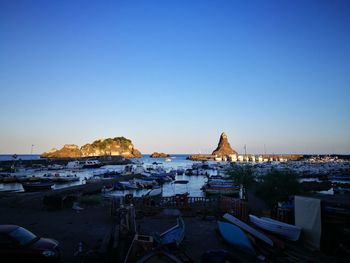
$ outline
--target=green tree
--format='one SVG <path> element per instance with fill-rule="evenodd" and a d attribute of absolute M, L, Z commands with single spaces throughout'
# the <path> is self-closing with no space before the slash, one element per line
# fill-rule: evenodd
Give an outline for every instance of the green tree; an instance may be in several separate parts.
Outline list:
<path fill-rule="evenodd" d="M 236 165 L 232 165 L 226 172 L 226 174 L 230 176 L 229 178 L 233 180 L 235 184 L 237 184 L 242 186 L 243 196 L 244 199 L 247 199 L 247 189 L 248 189 L 254 184 L 255 180 L 254 176 L 253 175 L 253 171 L 252 167 L 248 165 L 240 166 Z"/>
<path fill-rule="evenodd" d="M 294 195 L 300 193 L 300 188 L 301 190 L 300 184 L 298 180 L 298 176 L 293 172 L 288 170 L 284 171 L 280 171 L 273 169 L 267 175 L 262 178 L 262 182 L 258 185 L 256 193 L 259 196 L 266 202 L 268 206 L 272 208 L 275 205 L 280 201 L 287 201 L 289 196 Z"/>

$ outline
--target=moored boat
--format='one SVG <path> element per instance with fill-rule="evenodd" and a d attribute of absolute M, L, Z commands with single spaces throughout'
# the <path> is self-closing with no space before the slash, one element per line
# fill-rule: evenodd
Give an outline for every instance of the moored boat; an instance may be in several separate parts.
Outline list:
<path fill-rule="evenodd" d="M 48 170 L 60 170 L 64 168 L 64 166 L 57 164 L 51 164 L 53 165 L 48 165 Z"/>
<path fill-rule="evenodd" d="M 190 182 L 187 180 L 176 180 L 172 183 L 177 184 L 187 184 Z"/>
<path fill-rule="evenodd" d="M 162 194 L 162 190 L 161 187 L 157 187 L 159 188 L 155 188 L 151 190 L 146 194 L 144 195 L 148 197 L 153 197 L 158 196 Z"/>
<path fill-rule="evenodd" d="M 100 168 L 102 166 L 104 165 L 99 161 L 97 160 L 86 160 L 82 168 Z"/>
<path fill-rule="evenodd" d="M 185 171 L 183 167 L 182 169 L 181 165 L 180 167 L 178 167 L 176 171 L 177 173 L 177 175 L 183 175 Z"/>
<path fill-rule="evenodd" d="M 103 194 L 110 192 L 114 190 L 114 185 L 113 184 L 109 184 L 104 186 L 103 187 L 101 191 Z"/>
<path fill-rule="evenodd" d="M 208 184 L 203 187 L 203 189 L 206 194 L 223 195 L 239 195 L 240 191 L 240 187 L 235 185 L 208 185 Z"/>
<path fill-rule="evenodd" d="M 71 169 L 81 169 L 83 166 L 80 162 L 76 160 L 77 161 L 71 161 L 67 163 L 66 168 Z"/>
<path fill-rule="evenodd" d="M 297 241 L 299 239 L 301 231 L 301 228 L 297 226 L 284 223 L 270 218 L 262 217 L 260 218 L 253 215 L 249 215 L 250 221 L 257 226 L 263 229 L 273 233 L 278 234 L 285 237 L 286 238 L 293 241 Z"/>
<path fill-rule="evenodd" d="M 36 182 L 32 183 L 22 183 L 22 185 L 25 191 L 27 192 L 42 191 L 47 190 L 51 190 L 54 183 L 48 182 L 43 183 L 39 182 Z"/>

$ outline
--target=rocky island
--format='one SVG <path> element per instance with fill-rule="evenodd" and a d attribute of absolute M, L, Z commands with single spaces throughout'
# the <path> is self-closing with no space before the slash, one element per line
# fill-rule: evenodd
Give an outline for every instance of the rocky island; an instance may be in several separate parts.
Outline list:
<path fill-rule="evenodd" d="M 212 155 L 219 157 L 223 157 L 228 156 L 235 154 L 238 155 L 238 153 L 234 150 L 232 148 L 228 140 L 228 139 L 227 135 L 223 132 L 220 137 L 220 139 L 217 147 L 212 153 Z"/>
<path fill-rule="evenodd" d="M 191 155 L 186 159 L 197 161 L 213 160 L 218 157 L 222 158 L 223 157 L 228 157 L 234 155 L 238 155 L 236 151 L 232 149 L 232 148 L 228 140 L 228 139 L 227 135 L 223 132 L 220 137 L 219 142 L 217 148 L 211 153 L 213 154 L 197 154 Z"/>
<path fill-rule="evenodd" d="M 72 144 L 66 144 L 63 148 L 59 150 L 55 149 L 55 148 L 49 151 L 42 154 L 41 157 L 48 158 L 74 158 L 94 156 L 121 156 L 125 158 L 138 158 L 142 157 L 141 152 L 134 148 L 132 141 L 124 137 L 114 137 L 116 138 L 111 138 L 95 140 L 94 142 L 86 144 L 79 148 L 79 146 Z"/>
<path fill-rule="evenodd" d="M 165 153 L 155 152 L 151 154 L 150 157 L 153 158 L 165 158 L 170 157 L 170 155 Z"/>

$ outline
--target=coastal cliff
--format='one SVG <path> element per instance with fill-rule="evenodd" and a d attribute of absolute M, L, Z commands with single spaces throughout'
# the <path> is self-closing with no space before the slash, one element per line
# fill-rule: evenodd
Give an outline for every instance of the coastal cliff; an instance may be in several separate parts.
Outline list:
<path fill-rule="evenodd" d="M 163 153 L 155 152 L 151 154 L 150 157 L 153 158 L 165 158 L 170 157 L 170 155 L 165 153 Z"/>
<path fill-rule="evenodd" d="M 234 154 L 238 155 L 236 151 L 232 149 L 232 148 L 228 140 L 228 139 L 227 135 L 223 132 L 220 137 L 220 139 L 217 148 L 213 151 L 212 155 L 214 155 L 220 157 L 232 155 Z"/>
<path fill-rule="evenodd" d="M 132 141 L 124 137 L 114 137 L 116 138 L 111 138 L 95 140 L 94 142 L 86 144 L 79 148 L 79 146 L 72 144 L 66 144 L 61 150 L 53 149 L 42 154 L 41 157 L 50 158 L 73 158 L 95 156 L 121 156 L 125 158 L 139 158 L 143 155 L 133 146 Z"/>
<path fill-rule="evenodd" d="M 81 157 L 81 152 L 79 146 L 72 144 L 65 144 L 62 149 L 58 150 L 55 148 L 51 149 L 50 151 L 46 152 L 41 155 L 42 157 L 51 158 L 64 158 L 68 157 L 75 158 Z"/>

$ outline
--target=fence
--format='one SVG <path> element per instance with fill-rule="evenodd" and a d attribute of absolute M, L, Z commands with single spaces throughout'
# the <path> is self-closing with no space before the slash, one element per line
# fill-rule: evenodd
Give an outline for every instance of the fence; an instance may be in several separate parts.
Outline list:
<path fill-rule="evenodd" d="M 126 196 L 125 198 L 121 197 L 112 199 L 111 206 L 111 214 L 113 215 L 115 211 L 119 208 L 120 204 L 127 204 L 132 203 L 138 211 L 147 211 L 150 209 L 154 210 L 156 208 L 160 209 L 169 208 L 175 208 L 185 212 L 192 212 L 196 214 L 213 215 L 222 214 L 228 212 L 245 221 L 248 219 L 248 211 L 247 202 L 237 198 L 221 196 L 211 197 L 190 197 L 183 195 L 176 195 L 176 196 L 152 198 L 150 197 L 138 197 Z"/>

